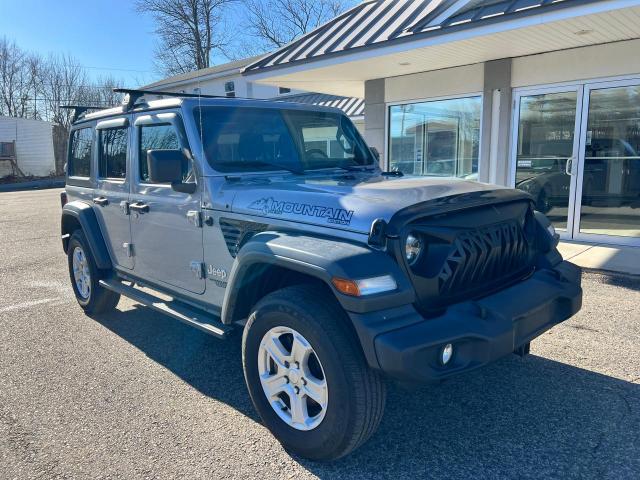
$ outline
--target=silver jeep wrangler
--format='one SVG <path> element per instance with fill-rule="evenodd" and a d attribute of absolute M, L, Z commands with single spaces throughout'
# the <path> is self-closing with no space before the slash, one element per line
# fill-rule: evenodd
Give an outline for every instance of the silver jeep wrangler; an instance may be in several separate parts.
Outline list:
<path fill-rule="evenodd" d="M 404 177 L 396 172 L 381 172 L 376 152 L 367 146 L 349 119 L 340 110 L 273 101 L 179 96 L 150 100 L 150 92 L 130 91 L 122 107 L 79 115 L 70 132 L 66 189 L 62 196 L 62 241 L 77 302 L 91 316 L 114 309 L 122 295 L 222 339 L 242 327 L 242 360 L 248 391 L 267 428 L 293 453 L 315 460 L 337 459 L 360 446 L 377 430 L 385 404 L 385 381 L 432 382 L 474 369 L 512 353 L 527 354 L 532 340 L 580 310 L 582 294 L 578 267 L 563 261 L 556 248 L 558 237 L 547 219 L 534 209 L 534 199 L 522 191 L 452 178 Z"/>

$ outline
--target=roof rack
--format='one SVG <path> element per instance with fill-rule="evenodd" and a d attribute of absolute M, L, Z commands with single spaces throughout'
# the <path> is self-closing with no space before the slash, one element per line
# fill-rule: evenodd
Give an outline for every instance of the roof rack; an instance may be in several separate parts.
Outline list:
<path fill-rule="evenodd" d="M 59 108 L 64 109 L 68 109 L 73 110 L 71 121 L 71 124 L 75 122 L 80 118 L 87 112 L 93 110 L 100 110 L 106 108 L 102 106 L 94 106 L 72 105 L 60 105 Z"/>
<path fill-rule="evenodd" d="M 123 106 L 126 111 L 130 110 L 140 98 L 144 97 L 144 95 L 158 95 L 172 97 L 204 98 L 229 98 L 225 96 L 190 93 L 184 93 L 161 91 L 137 89 L 114 88 L 113 93 L 122 93 L 126 95 L 123 101 Z"/>

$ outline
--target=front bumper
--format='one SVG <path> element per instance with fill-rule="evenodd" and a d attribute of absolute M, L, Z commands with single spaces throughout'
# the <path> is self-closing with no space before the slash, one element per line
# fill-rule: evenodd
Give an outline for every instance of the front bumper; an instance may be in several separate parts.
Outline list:
<path fill-rule="evenodd" d="M 580 309 L 582 300 L 581 273 L 579 268 L 568 262 L 563 262 L 551 269 L 538 270 L 527 279 L 497 293 L 478 300 L 459 303 L 451 306 L 440 317 L 424 319 L 412 305 L 366 314 L 350 314 L 369 364 L 394 378 L 410 381 L 428 382 L 445 378 L 480 367 L 507 355 L 540 335 L 553 326 L 569 318 Z M 453 357 L 445 367 L 439 360 L 441 348 L 449 342 L 455 347 Z"/>

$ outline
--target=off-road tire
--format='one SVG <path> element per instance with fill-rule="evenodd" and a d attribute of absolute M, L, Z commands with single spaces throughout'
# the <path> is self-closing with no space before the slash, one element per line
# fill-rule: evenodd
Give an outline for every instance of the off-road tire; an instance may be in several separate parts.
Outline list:
<path fill-rule="evenodd" d="M 115 309 L 120 299 L 120 295 L 99 285 L 99 280 L 107 275 L 107 273 L 99 269 L 96 264 L 93 256 L 82 230 L 78 229 L 70 236 L 67 252 L 69 273 L 72 287 L 78 303 L 85 312 L 90 315 L 104 313 L 111 311 Z M 90 291 L 88 297 L 84 298 L 80 293 L 76 284 L 73 267 L 73 256 L 76 248 L 80 248 L 86 258 L 90 274 Z"/>
<path fill-rule="evenodd" d="M 336 300 L 329 292 L 319 291 L 317 286 L 301 285 L 285 288 L 267 295 L 255 306 L 244 329 L 242 344 L 243 368 L 248 389 L 255 407 L 267 427 L 289 452 L 314 460 L 333 460 L 348 454 L 368 440 L 378 427 L 384 411 L 386 389 L 380 374 L 368 367 L 355 334 L 349 324 L 349 319 Z M 318 357 L 324 371 L 328 389 L 328 399 L 326 413 L 320 424 L 312 430 L 301 431 L 287 424 L 276 414 L 262 388 L 257 361 L 260 344 L 265 334 L 275 327 L 287 327 L 299 332 L 308 341 Z"/>

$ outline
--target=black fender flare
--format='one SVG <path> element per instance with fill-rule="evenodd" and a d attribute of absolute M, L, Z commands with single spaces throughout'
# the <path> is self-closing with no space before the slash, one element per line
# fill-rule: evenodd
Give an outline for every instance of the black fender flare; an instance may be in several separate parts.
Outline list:
<path fill-rule="evenodd" d="M 344 309 L 349 312 L 364 313 L 414 303 L 415 295 L 409 280 L 391 256 L 384 252 L 372 249 L 366 245 L 353 243 L 341 239 L 311 236 L 292 233 L 272 232 L 268 231 L 254 235 L 239 251 L 230 272 L 222 308 L 221 316 L 223 323 L 233 323 L 234 311 L 242 300 L 241 295 L 244 278 L 250 267 L 258 263 L 283 267 L 319 279 L 328 286 Z M 367 297 L 355 297 L 345 295 L 336 290 L 332 282 L 332 278 L 359 279 L 369 278 L 391 274 L 399 287 L 395 291 L 372 295 Z"/>
<path fill-rule="evenodd" d="M 63 249 L 66 254 L 68 247 L 69 237 L 77 227 L 79 225 L 82 229 L 96 264 L 101 269 L 112 269 L 112 264 L 108 250 L 101 233 L 93 207 L 85 202 L 78 201 L 66 203 L 62 210 L 61 225 L 61 230 Z"/>

